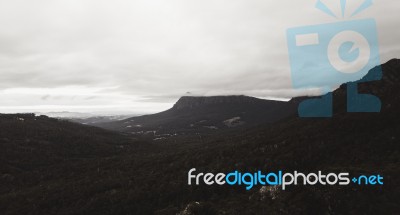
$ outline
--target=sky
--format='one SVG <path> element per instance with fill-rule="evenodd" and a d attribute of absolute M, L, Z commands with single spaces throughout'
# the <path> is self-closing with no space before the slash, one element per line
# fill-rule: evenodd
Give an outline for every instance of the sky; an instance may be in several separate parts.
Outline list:
<path fill-rule="evenodd" d="M 393 0 L 377 0 L 373 6 L 354 17 L 336 18 L 328 15 L 315 8 L 316 0 L 295 1 L 291 0 L 115 0 L 16 0 L 10 1 L 0 0 L 0 112 L 45 112 L 62 111 L 116 114 L 135 113 L 152 113 L 168 109 L 182 96 L 245 95 L 266 98 L 286 99 L 296 96 L 317 93 L 315 89 L 301 91 L 293 89 L 286 37 L 286 29 L 293 27 L 321 24 L 356 19 L 375 18 L 378 28 L 380 55 L 382 63 L 394 58 L 400 58 L 400 34 L 399 21 L 400 2 Z M 322 0 L 336 13 L 340 13 L 340 0 Z M 349 13 L 366 0 L 347 0 Z"/>

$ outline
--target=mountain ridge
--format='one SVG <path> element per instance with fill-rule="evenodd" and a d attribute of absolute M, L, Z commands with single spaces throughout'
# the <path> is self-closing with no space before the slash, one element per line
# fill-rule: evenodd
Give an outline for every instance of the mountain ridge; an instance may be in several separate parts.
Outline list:
<path fill-rule="evenodd" d="M 252 126 L 263 123 L 272 123 L 294 114 L 297 106 L 297 101 L 283 101 L 265 100 L 242 95 L 240 96 L 224 96 L 202 97 L 190 97 L 186 96 L 182 97 L 175 103 L 173 107 L 165 111 L 159 113 L 129 118 L 124 120 L 107 123 L 92 124 L 92 125 L 112 130 L 133 133 L 143 132 L 172 134 L 179 133 L 204 133 L 212 132 L 216 130 L 224 130 L 244 126 Z"/>

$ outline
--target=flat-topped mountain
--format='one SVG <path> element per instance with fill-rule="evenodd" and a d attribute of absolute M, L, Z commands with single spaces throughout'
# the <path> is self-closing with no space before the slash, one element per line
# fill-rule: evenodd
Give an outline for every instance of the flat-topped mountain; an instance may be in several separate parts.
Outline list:
<path fill-rule="evenodd" d="M 184 96 L 179 99 L 175 104 L 173 108 L 177 110 L 188 108 L 196 108 L 202 106 L 212 105 L 223 104 L 230 104 L 234 105 L 241 104 L 256 104 L 262 102 L 267 102 L 273 104 L 273 103 L 277 104 L 281 104 L 281 102 L 277 101 L 272 101 L 262 100 L 252 97 L 241 95 L 238 96 L 234 95 L 232 96 L 212 96 L 208 97 L 194 96 Z"/>
<path fill-rule="evenodd" d="M 251 126 L 263 123 L 272 123 L 296 113 L 297 103 L 292 101 L 287 102 L 281 101 L 266 100 L 245 96 L 223 96 L 201 97 L 194 97 L 184 96 L 179 99 L 172 108 L 163 112 L 155 114 L 129 118 L 124 120 L 107 123 L 94 124 L 97 126 L 112 130 L 137 133 L 138 132 L 162 133 L 169 134 L 193 132 L 206 132 L 243 126 Z"/>

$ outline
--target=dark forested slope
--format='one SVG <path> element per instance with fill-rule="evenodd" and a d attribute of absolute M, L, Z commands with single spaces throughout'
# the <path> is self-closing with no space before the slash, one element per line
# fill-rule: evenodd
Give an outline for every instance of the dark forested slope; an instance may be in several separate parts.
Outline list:
<path fill-rule="evenodd" d="M 346 113 L 345 85 L 334 92 L 334 117 L 325 119 L 310 119 L 293 117 L 274 123 L 232 132 L 226 131 L 209 135 L 179 135 L 157 142 L 139 142 L 128 137 L 98 129 L 46 118 L 20 121 L 20 116 L 0 116 L 0 124 L 4 130 L 0 134 L 2 159 L 0 179 L 0 210 L 4 214 L 206 214 L 397 214 L 400 209 L 399 186 L 400 174 L 400 102 L 399 95 L 400 60 L 393 60 L 383 65 L 383 80 L 360 84 L 360 91 L 377 95 L 382 101 L 382 113 Z M 315 172 L 319 170 L 326 172 L 348 172 L 352 175 L 363 174 L 380 174 L 384 176 L 384 186 L 361 186 L 353 184 L 346 186 L 293 186 L 284 191 L 277 187 L 266 187 L 256 186 L 248 192 L 242 186 L 187 186 L 187 172 L 192 168 L 205 172 L 258 171 L 272 171 L 281 170 L 288 171 Z"/>

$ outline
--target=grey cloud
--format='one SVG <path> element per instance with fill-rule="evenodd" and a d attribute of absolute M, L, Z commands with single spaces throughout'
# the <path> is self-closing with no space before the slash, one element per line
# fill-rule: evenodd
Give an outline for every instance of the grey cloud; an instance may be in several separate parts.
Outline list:
<path fill-rule="evenodd" d="M 16 0 L 0 2 L 0 91 L 15 88 L 42 88 L 51 89 L 68 87 L 101 88 L 90 95 L 75 95 L 75 91 L 68 95 L 51 95 L 52 100 L 47 96 L 16 101 L 8 100 L 12 96 L 0 94 L 0 99 L 5 97 L 12 105 L 95 105 L 99 106 L 112 104 L 130 107 L 138 102 L 147 103 L 171 103 L 189 91 L 197 95 L 240 94 L 261 97 L 276 97 L 289 98 L 293 96 L 316 93 L 292 90 L 286 42 L 286 28 L 340 21 L 326 15 L 314 8 L 315 1 L 218 0 L 169 0 L 139 1 L 119 0 L 114 1 L 98 0 L 81 1 L 77 0 L 42 0 L 32 1 Z M 375 17 L 378 25 L 382 63 L 400 55 L 398 20 L 399 1 L 376 1 L 374 6 L 361 14 L 357 18 Z"/>

